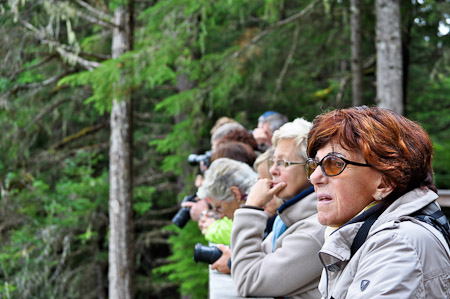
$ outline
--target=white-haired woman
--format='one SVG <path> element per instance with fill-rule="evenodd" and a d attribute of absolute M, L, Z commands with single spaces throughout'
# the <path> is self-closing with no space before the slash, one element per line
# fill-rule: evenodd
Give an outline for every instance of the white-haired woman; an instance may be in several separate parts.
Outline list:
<path fill-rule="evenodd" d="M 257 180 L 257 175 L 249 165 L 238 161 L 227 158 L 220 158 L 213 161 L 208 169 L 205 173 L 205 177 L 201 187 L 198 189 L 197 196 L 203 199 L 209 198 L 214 208 L 220 217 L 226 217 L 230 219 L 234 219 L 234 212 L 242 206 L 245 202 L 248 194 Z M 211 265 L 211 269 L 216 269 L 224 273 L 229 273 L 228 262 L 230 255 L 230 250 L 225 246 L 220 243 L 217 247 L 223 252 L 222 256 L 215 263 Z"/>
<path fill-rule="evenodd" d="M 238 291 L 242 296 L 253 296 L 311 298 L 320 298 L 320 294 L 317 288 L 320 278 L 322 265 L 317 258 L 317 253 L 320 249 L 324 241 L 324 227 L 319 224 L 317 217 L 317 199 L 312 186 L 306 177 L 305 170 L 307 138 L 311 123 L 303 119 L 297 119 L 292 122 L 287 123 L 274 133 L 272 140 L 274 147 L 274 153 L 270 163 L 270 173 L 272 178 L 260 179 L 251 190 L 245 206 L 235 212 L 231 236 L 232 258 L 231 274 Z M 262 240 L 268 216 L 263 208 L 275 195 L 285 201 L 278 210 L 278 216 L 274 223 L 273 230 L 266 239 Z"/>

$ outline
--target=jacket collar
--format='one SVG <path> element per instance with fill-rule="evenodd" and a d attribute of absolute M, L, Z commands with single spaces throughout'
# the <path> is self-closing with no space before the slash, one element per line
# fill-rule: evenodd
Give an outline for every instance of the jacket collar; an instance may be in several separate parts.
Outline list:
<path fill-rule="evenodd" d="M 323 246 L 320 252 L 321 259 L 325 266 L 331 264 L 337 263 L 339 261 L 345 261 L 350 259 L 351 252 L 350 249 L 355 236 L 366 218 L 383 206 L 377 205 L 351 220 L 332 233 Z M 379 231 L 393 225 L 387 223 L 412 214 L 422 209 L 439 198 L 437 194 L 430 190 L 424 190 L 417 188 L 400 197 L 391 204 L 386 209 L 379 217 L 370 230 L 367 238 Z"/>
<path fill-rule="evenodd" d="M 314 187 L 312 186 L 301 192 L 289 200 L 283 203 L 278 209 L 278 213 L 280 213 L 281 214 L 284 210 L 302 199 L 313 192 L 314 192 Z"/>
<path fill-rule="evenodd" d="M 278 214 L 281 218 L 287 227 L 289 227 L 295 223 L 306 218 L 318 213 L 317 212 L 317 198 L 315 193 L 313 187 L 312 187 L 305 190 L 283 204 L 278 210 Z"/>

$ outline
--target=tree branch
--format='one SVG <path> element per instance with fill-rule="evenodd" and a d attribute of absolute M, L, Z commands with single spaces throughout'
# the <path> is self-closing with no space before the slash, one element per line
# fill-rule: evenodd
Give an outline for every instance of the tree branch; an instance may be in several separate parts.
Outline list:
<path fill-rule="evenodd" d="M 16 86 L 14 89 L 9 92 L 9 94 L 14 94 L 18 92 L 19 90 L 24 89 L 32 89 L 41 88 L 52 84 L 57 82 L 62 78 L 72 73 L 74 73 L 73 69 L 72 71 L 67 71 L 63 73 L 47 79 L 41 82 L 31 83 L 23 85 Z"/>
<path fill-rule="evenodd" d="M 95 8 L 87 3 L 81 0 L 73 0 L 81 6 L 88 10 L 91 13 L 95 15 L 98 19 L 102 19 L 112 24 L 114 24 L 112 20 L 114 19 L 109 15 L 100 10 Z"/>
<path fill-rule="evenodd" d="M 9 77 L 10 80 L 13 80 L 17 75 L 22 73 L 39 67 L 49 62 L 58 55 L 55 54 L 50 54 L 41 61 L 33 65 L 23 68 L 12 73 Z"/>
<path fill-rule="evenodd" d="M 71 142 L 72 142 L 85 136 L 89 134 L 95 133 L 97 131 L 101 129 L 107 125 L 107 123 L 99 123 L 99 124 L 92 126 L 83 128 L 83 129 L 77 132 L 76 133 L 66 137 L 62 140 L 49 148 L 49 151 L 51 151 L 64 146 Z"/>
<path fill-rule="evenodd" d="M 86 20 L 92 23 L 97 24 L 104 27 L 113 28 L 118 27 L 116 24 L 110 21 L 102 19 L 96 17 L 82 12 L 77 10 L 76 12 L 77 16 Z"/>
<path fill-rule="evenodd" d="M 261 32 L 251 39 L 248 43 L 241 47 L 238 51 L 234 52 L 231 56 L 232 60 L 237 58 L 252 45 L 258 42 L 264 37 L 272 31 L 277 28 L 292 22 L 302 17 L 311 11 L 314 7 L 321 0 L 313 0 L 310 4 L 299 12 L 285 19 L 280 21 Z M 227 64 L 225 62 L 224 66 L 225 68 Z"/>
<path fill-rule="evenodd" d="M 84 59 L 74 53 L 72 53 L 59 46 L 59 47 L 56 48 L 56 50 L 61 56 L 65 57 L 70 60 L 73 60 L 80 65 L 90 71 L 100 66 L 100 63 Z"/>
<path fill-rule="evenodd" d="M 58 53 L 63 57 L 76 62 L 77 63 L 88 70 L 92 70 L 100 66 L 100 63 L 92 61 L 87 60 L 80 57 L 75 50 L 68 46 L 63 45 L 56 41 L 47 39 L 45 32 L 46 31 L 40 30 L 31 24 L 25 21 L 20 20 L 21 24 L 22 24 L 28 29 L 34 33 L 35 37 L 43 43 L 55 48 Z"/>
<path fill-rule="evenodd" d="M 55 108 L 61 104 L 70 100 L 69 98 L 62 98 L 57 101 L 54 102 L 49 105 L 35 117 L 34 118 L 34 119 L 25 126 L 24 130 L 27 130 L 29 126 L 38 122 L 48 113 L 53 111 L 54 109 Z"/>
<path fill-rule="evenodd" d="M 170 177 L 168 176 L 170 175 L 163 173 L 159 173 L 157 174 L 156 174 L 144 177 L 140 177 L 136 178 L 133 184 L 134 186 L 138 186 L 142 185 L 146 183 L 150 184 L 156 180 L 166 178 Z"/>
<path fill-rule="evenodd" d="M 279 91 L 281 88 L 282 83 L 285 75 L 287 71 L 289 65 L 292 60 L 294 54 L 296 49 L 299 34 L 300 28 L 300 24 L 298 21 L 296 24 L 295 31 L 294 31 L 292 43 L 290 51 L 288 55 L 278 78 L 276 82 L 276 87 L 274 93 L 274 97 L 276 97 L 276 95 Z"/>

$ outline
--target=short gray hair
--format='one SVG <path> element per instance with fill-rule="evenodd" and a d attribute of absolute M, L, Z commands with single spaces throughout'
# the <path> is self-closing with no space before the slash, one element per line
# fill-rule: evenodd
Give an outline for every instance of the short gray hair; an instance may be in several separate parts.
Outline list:
<path fill-rule="evenodd" d="M 310 130 L 313 124 L 309 122 L 302 118 L 297 118 L 293 121 L 287 123 L 282 126 L 278 130 L 274 132 L 272 139 L 273 146 L 276 148 L 279 142 L 284 139 L 293 139 L 295 143 L 297 150 L 298 155 L 306 161 L 307 157 L 306 148 L 307 150 L 307 137 Z"/>
<path fill-rule="evenodd" d="M 200 198 L 204 199 L 210 196 L 214 196 L 218 201 L 230 201 L 233 199 L 233 195 L 230 189 L 231 186 L 236 186 L 244 194 L 249 194 L 251 187 L 257 182 L 257 175 L 250 166 L 244 163 L 227 158 L 220 158 L 215 160 L 214 160 L 208 169 L 205 173 L 205 177 L 200 188 L 198 189 L 197 196 Z"/>

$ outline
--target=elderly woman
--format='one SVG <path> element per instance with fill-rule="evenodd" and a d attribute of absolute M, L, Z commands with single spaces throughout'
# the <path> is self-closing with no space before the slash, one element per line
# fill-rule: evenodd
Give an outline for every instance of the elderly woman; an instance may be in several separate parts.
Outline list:
<path fill-rule="evenodd" d="M 258 157 L 253 165 L 253 169 L 254 168 L 258 175 L 258 179 L 265 179 L 263 178 L 271 179 L 272 177 L 270 174 L 270 165 L 273 154 L 273 147 L 271 147 L 260 155 Z M 267 221 L 263 239 L 265 239 L 272 230 L 273 225 L 277 215 L 277 209 L 282 205 L 283 201 L 275 196 L 264 206 L 264 210 L 269 217 Z"/>
<path fill-rule="evenodd" d="M 232 221 L 229 217 L 225 217 L 216 221 L 217 218 L 214 212 L 207 212 L 206 208 L 199 217 L 198 222 L 198 226 L 204 235 L 206 240 L 216 243 L 220 243 L 228 245 L 230 244 L 230 240 Z M 253 149 L 247 144 L 240 142 L 231 141 L 226 143 L 220 143 L 211 156 L 211 160 L 213 163 L 216 159 L 223 158 L 228 158 L 245 163 L 248 165 L 253 165 L 256 155 Z"/>
<path fill-rule="evenodd" d="M 308 137 L 308 158 L 306 166 L 307 175 L 314 186 L 318 199 L 318 217 L 321 224 L 328 226 L 331 233 L 319 253 L 324 268 L 319 288 L 323 298 L 450 298 L 450 254 L 448 244 L 448 222 L 436 202 L 437 196 L 432 174 L 432 144 L 424 129 L 417 124 L 394 112 L 380 108 L 369 108 L 364 106 L 334 111 L 316 117 Z"/>
<path fill-rule="evenodd" d="M 284 125 L 274 133 L 272 140 L 274 151 L 270 164 L 270 173 L 272 178 L 259 179 L 251 191 L 245 205 L 235 212 L 231 237 L 232 259 L 231 274 L 239 294 L 246 296 L 257 296 L 311 298 L 321 297 L 317 289 L 322 266 L 317 258 L 317 254 L 323 243 L 324 227 L 317 222 L 317 198 L 310 183 L 306 178 L 305 172 L 307 137 L 311 124 L 304 119 L 297 119 Z M 284 202 L 278 210 L 279 215 L 275 221 L 273 231 L 263 240 L 264 232 L 268 216 L 263 208 L 275 195 Z"/>
<path fill-rule="evenodd" d="M 257 175 L 250 166 L 244 163 L 227 158 L 220 158 L 213 161 L 208 169 L 205 173 L 205 178 L 202 185 L 198 190 L 197 195 L 203 199 L 208 197 L 220 217 L 225 217 L 229 219 L 233 219 L 235 211 L 241 207 L 246 201 L 247 195 L 250 191 L 251 187 L 257 182 Z M 211 269 L 215 269 L 225 273 L 229 273 L 228 262 L 230 255 L 230 250 L 222 244 L 217 246 L 223 253 L 221 258 L 211 265 Z"/>

